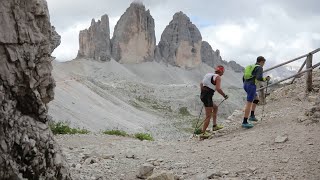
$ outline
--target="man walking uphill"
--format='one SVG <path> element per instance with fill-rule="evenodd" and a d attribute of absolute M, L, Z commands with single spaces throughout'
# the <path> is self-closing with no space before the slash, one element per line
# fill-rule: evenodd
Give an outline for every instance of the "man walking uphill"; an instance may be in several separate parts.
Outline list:
<path fill-rule="evenodd" d="M 221 86 L 221 77 L 224 73 L 224 67 L 220 65 L 216 67 L 215 72 L 216 73 L 207 73 L 200 84 L 201 89 L 201 93 L 200 98 L 203 103 L 205 107 L 206 116 L 203 127 L 202 132 L 203 133 L 205 134 L 207 128 L 210 122 L 211 117 L 213 117 L 213 131 L 215 131 L 223 128 L 223 126 L 217 124 L 217 117 L 218 107 L 217 105 L 213 103 L 212 97 L 213 97 L 215 91 L 216 91 L 226 99 L 229 97 L 222 91 Z"/>
<path fill-rule="evenodd" d="M 245 70 L 243 78 L 244 85 L 243 86 L 247 94 L 247 100 L 245 108 L 244 116 L 243 120 L 242 127 L 247 128 L 252 128 L 254 124 L 248 123 L 249 112 L 250 116 L 249 121 L 257 121 L 254 114 L 256 106 L 259 102 L 259 99 L 256 92 L 257 86 L 258 81 L 269 81 L 271 77 L 267 76 L 266 78 L 263 78 L 263 67 L 265 63 L 266 59 L 262 56 L 257 57 L 256 65 L 250 65 L 245 68 Z"/>

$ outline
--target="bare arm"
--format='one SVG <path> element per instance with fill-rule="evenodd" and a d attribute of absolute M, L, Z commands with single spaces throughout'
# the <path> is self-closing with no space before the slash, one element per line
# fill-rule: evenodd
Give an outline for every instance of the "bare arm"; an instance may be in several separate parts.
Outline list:
<path fill-rule="evenodd" d="M 202 81 L 200 84 L 200 90 L 204 89 L 202 88 L 204 87 Z"/>
<path fill-rule="evenodd" d="M 225 93 L 222 91 L 221 86 L 221 78 L 222 77 L 218 76 L 215 81 L 216 83 L 216 91 L 224 97 L 225 97 Z"/>

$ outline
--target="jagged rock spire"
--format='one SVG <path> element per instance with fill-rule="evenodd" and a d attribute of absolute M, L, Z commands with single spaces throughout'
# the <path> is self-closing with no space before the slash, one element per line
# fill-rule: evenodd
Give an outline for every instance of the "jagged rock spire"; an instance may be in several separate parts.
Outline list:
<path fill-rule="evenodd" d="M 93 19 L 92 18 L 91 25 L 88 29 L 87 29 L 80 31 L 79 38 L 79 49 L 78 53 L 77 58 L 91 58 L 97 60 L 105 61 L 111 59 L 111 50 L 110 35 L 109 20 L 108 15 L 103 15 L 101 18 L 101 22 L 99 19 L 97 22 Z"/>
<path fill-rule="evenodd" d="M 146 11 L 145 6 L 141 3 L 133 2 L 130 6 L 122 16 L 115 27 L 113 36 L 112 41 L 112 55 L 115 60 L 121 63 L 138 63 L 146 61 L 151 61 L 154 57 L 154 50 L 156 45 L 155 30 L 154 20 L 150 14 L 149 10 Z"/>
<path fill-rule="evenodd" d="M 196 26 L 191 22 L 189 17 L 182 12 L 177 12 L 179 13 L 174 14 L 173 19 L 165 29 L 161 36 L 161 39 L 157 47 L 156 51 L 156 55 L 155 57 L 157 61 L 162 61 L 172 65 L 189 68 L 197 66 L 201 63 L 201 46 L 202 38 L 200 32 Z"/>

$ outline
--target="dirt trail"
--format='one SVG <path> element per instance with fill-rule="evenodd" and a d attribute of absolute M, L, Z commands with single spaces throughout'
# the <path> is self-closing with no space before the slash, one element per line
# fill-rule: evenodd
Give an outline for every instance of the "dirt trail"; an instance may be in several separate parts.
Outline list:
<path fill-rule="evenodd" d="M 265 117 L 256 123 L 254 128 L 247 130 L 241 128 L 242 113 L 236 113 L 227 120 L 225 129 L 217 134 L 211 139 L 200 141 L 196 139 L 173 140 L 169 141 L 157 140 L 152 142 L 146 141 L 140 141 L 132 138 L 103 135 L 98 134 L 84 135 L 59 136 L 55 137 L 61 145 L 70 165 L 74 179 L 136 179 L 140 167 L 145 163 L 150 163 L 154 165 L 154 174 L 161 171 L 172 172 L 180 179 L 208 179 L 208 177 L 216 179 L 320 179 L 320 128 L 319 119 L 312 120 L 303 114 L 314 104 L 319 95 L 318 91 L 313 92 L 304 98 L 303 91 L 303 82 L 300 78 L 296 84 L 284 87 L 272 92 L 265 107 Z M 315 77 L 315 87 L 320 86 L 320 79 Z M 256 113 L 260 119 L 262 106 L 259 106 Z"/>

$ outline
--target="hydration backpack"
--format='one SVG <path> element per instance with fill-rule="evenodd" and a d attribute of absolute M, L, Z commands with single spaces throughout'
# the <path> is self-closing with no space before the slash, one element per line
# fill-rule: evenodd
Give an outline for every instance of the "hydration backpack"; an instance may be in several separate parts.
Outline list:
<path fill-rule="evenodd" d="M 248 80 L 253 78 L 252 73 L 255 68 L 256 67 L 261 65 L 257 65 L 255 64 L 253 65 L 249 65 L 245 67 L 244 74 L 244 80 Z"/>

